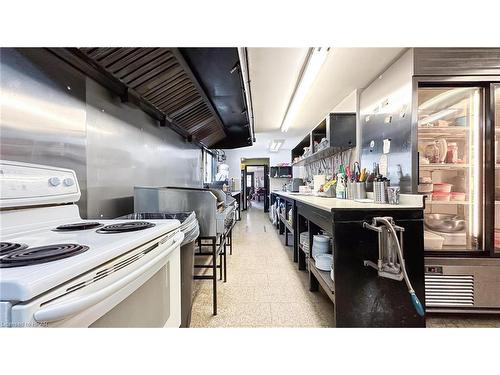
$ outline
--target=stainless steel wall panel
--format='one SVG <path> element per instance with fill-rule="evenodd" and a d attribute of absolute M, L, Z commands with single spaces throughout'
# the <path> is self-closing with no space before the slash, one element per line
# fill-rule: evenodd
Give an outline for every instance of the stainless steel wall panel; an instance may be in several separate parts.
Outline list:
<path fill-rule="evenodd" d="M 82 194 L 79 204 L 81 215 L 86 216 L 86 123 L 85 100 L 85 77 L 81 74 L 48 52 L 42 49 L 21 49 L 1 48 L 0 56 L 0 158 L 31 163 L 44 164 L 76 170 Z"/>
<path fill-rule="evenodd" d="M 500 48 L 414 48 L 414 67 L 415 75 L 441 75 L 445 76 L 454 75 L 496 75 L 500 74 Z"/>
<path fill-rule="evenodd" d="M 362 91 L 360 98 L 360 125 L 357 129 L 361 131 L 361 164 L 371 170 L 373 163 L 379 163 L 384 152 L 384 140 L 390 140 L 390 148 L 387 153 L 388 177 L 393 185 L 399 185 L 402 193 L 412 193 L 412 157 L 417 154 L 412 145 L 412 103 L 413 51 L 409 50 L 392 65 L 375 81 Z M 402 171 L 402 178 L 398 174 L 399 165 Z"/>
<path fill-rule="evenodd" d="M 95 218 L 112 218 L 133 211 L 133 185 L 162 185 L 192 187 L 201 187 L 203 179 L 201 149 L 195 145 L 187 142 L 178 134 L 167 128 L 160 128 L 152 118 L 133 105 L 123 103 L 102 86 L 83 75 L 46 50 L 45 49 L 0 49 L 0 132 L 1 137 L 0 156 L 3 159 L 51 165 L 76 170 L 83 196 L 78 203 L 82 217 Z"/>
<path fill-rule="evenodd" d="M 87 143 L 88 211 L 89 218 L 111 218 L 133 212 L 133 187 L 139 185 L 158 186 L 202 187 L 202 169 L 201 148 L 185 141 L 181 136 L 169 129 L 158 127 L 158 123 L 139 109 L 120 100 L 94 81 L 87 79 Z"/>

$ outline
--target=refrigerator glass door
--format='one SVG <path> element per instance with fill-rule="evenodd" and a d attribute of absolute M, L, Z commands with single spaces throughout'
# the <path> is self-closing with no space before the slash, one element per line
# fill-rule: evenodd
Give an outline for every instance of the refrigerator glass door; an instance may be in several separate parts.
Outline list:
<path fill-rule="evenodd" d="M 418 192 L 428 195 L 424 219 L 425 227 L 424 247 L 428 251 L 482 251 L 483 213 L 483 190 L 482 177 L 483 155 L 482 146 L 483 132 L 481 103 L 483 91 L 478 87 L 418 87 L 418 125 L 419 179 Z"/>
<path fill-rule="evenodd" d="M 494 100 L 495 106 L 494 110 L 495 138 L 495 207 L 495 219 L 494 242 L 495 253 L 500 253 L 500 152 L 499 148 L 500 138 L 500 85 L 494 85 Z"/>

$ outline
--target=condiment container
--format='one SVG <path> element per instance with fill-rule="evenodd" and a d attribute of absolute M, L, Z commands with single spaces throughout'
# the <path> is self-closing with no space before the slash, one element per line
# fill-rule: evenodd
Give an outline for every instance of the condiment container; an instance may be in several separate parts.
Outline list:
<path fill-rule="evenodd" d="M 433 184 L 431 183 L 422 183 L 418 185 L 418 192 L 421 193 L 431 193 L 433 190 Z"/>
<path fill-rule="evenodd" d="M 458 146 L 456 142 L 449 142 L 447 146 L 446 163 L 457 163 L 458 161 Z"/>
<path fill-rule="evenodd" d="M 450 193 L 444 192 L 438 192 L 434 191 L 432 195 L 432 200 L 435 201 L 449 201 L 450 199 Z"/>
<path fill-rule="evenodd" d="M 453 185 L 452 184 L 444 183 L 434 183 L 433 186 L 433 192 L 443 192 L 450 193 Z"/>

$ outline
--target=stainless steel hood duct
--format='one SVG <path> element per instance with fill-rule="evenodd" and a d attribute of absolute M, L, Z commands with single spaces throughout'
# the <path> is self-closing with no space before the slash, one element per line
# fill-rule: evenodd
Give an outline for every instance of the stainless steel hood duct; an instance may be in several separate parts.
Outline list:
<path fill-rule="evenodd" d="M 240 62 L 240 67 L 243 79 L 244 88 L 246 100 L 248 107 L 248 114 L 250 130 L 251 132 L 252 142 L 256 142 L 255 133 L 254 120 L 253 109 L 253 105 L 251 91 L 250 81 L 248 65 L 248 57 L 247 48 L 243 47 L 238 47 L 238 54 Z"/>

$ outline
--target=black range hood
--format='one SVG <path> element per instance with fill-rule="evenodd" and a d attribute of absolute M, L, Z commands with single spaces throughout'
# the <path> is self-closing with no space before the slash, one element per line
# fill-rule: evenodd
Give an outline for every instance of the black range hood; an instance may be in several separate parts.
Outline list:
<path fill-rule="evenodd" d="M 208 148 L 234 148 L 248 145 L 249 130 L 245 127 L 246 123 L 245 100 L 242 94 L 241 76 L 239 70 L 231 69 L 238 66 L 238 54 L 236 48 L 96 48 L 51 48 L 50 51 L 113 91 L 125 101 L 133 102 L 163 125 L 169 126 L 188 139 Z"/>
<path fill-rule="evenodd" d="M 251 146 L 252 142 L 247 110 L 247 105 L 244 93 L 239 57 L 237 48 L 178 48 L 203 88 L 213 106 L 221 118 L 227 137 L 214 144 L 211 148 L 227 149 Z"/>

